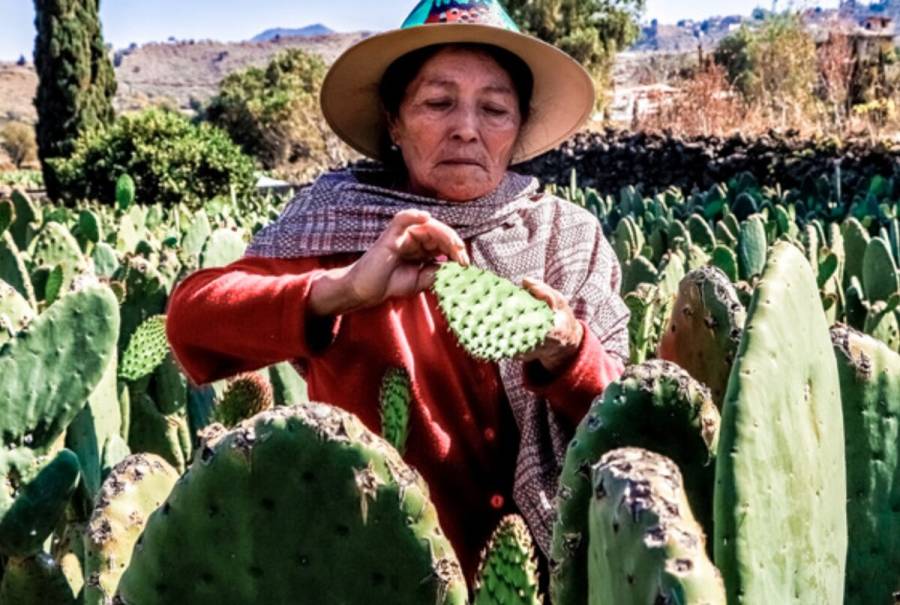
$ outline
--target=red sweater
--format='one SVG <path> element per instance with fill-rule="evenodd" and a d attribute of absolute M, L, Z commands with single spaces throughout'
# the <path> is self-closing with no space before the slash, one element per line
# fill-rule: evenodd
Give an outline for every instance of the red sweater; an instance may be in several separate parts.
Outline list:
<path fill-rule="evenodd" d="M 376 307 L 329 319 L 314 317 L 306 305 L 311 286 L 324 269 L 347 265 L 359 256 L 345 254 L 319 258 L 289 259 L 244 258 L 226 267 L 196 271 L 181 283 L 170 298 L 166 330 L 176 357 L 192 381 L 205 383 L 286 360 L 291 360 L 306 378 L 310 399 L 336 405 L 357 415 L 368 428 L 380 434 L 378 397 L 382 377 L 390 367 L 404 367 L 410 375 L 414 394 L 405 459 L 422 474 L 427 483 L 443 529 L 454 546 L 469 581 L 474 575 L 480 551 L 502 515 L 515 510 L 511 495 L 519 433 L 507 401 L 496 364 L 474 360 L 458 346 L 430 291 L 407 299 L 394 299 Z M 587 329 L 578 354 L 559 376 L 550 376 L 534 363 L 527 366 L 528 387 L 546 397 L 556 412 L 574 428 L 586 412 L 592 400 L 624 370 L 621 361 L 605 352 L 596 337 Z"/>

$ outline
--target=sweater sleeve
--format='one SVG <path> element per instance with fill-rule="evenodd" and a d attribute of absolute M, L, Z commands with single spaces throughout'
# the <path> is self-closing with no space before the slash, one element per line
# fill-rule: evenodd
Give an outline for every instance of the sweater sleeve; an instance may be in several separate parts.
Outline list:
<path fill-rule="evenodd" d="M 247 257 L 224 267 L 196 271 L 179 284 L 170 298 L 167 313 L 167 335 L 175 356 L 190 379 L 199 384 L 209 382 L 283 361 L 306 358 L 322 353 L 336 336 L 341 318 L 324 318 L 313 315 L 306 306 L 312 284 L 325 270 L 317 259 L 268 259 Z"/>
<path fill-rule="evenodd" d="M 593 400 L 605 390 L 606 386 L 618 378 L 624 370 L 624 365 L 617 357 L 607 352 L 597 337 L 582 320 L 584 335 L 580 348 L 572 360 L 557 373 L 551 374 L 537 361 L 526 363 L 524 375 L 526 387 L 547 399 L 553 409 L 568 421 L 572 427 L 576 427 L 588 411 Z"/>

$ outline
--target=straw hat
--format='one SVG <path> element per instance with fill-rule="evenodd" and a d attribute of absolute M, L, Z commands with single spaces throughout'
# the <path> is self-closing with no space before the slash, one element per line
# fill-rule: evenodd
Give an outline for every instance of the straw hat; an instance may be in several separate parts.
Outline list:
<path fill-rule="evenodd" d="M 378 86 L 386 70 L 395 60 L 408 53 L 427 46 L 446 43 L 482 43 L 497 46 L 515 54 L 527 64 L 534 77 L 531 115 L 521 134 L 519 151 L 512 159 L 513 163 L 525 161 L 555 147 L 575 132 L 591 113 L 595 102 L 593 81 L 583 67 L 566 53 L 534 37 L 522 33 L 497 0 L 422 0 L 399 29 L 372 36 L 347 49 L 330 68 L 322 88 L 321 103 L 324 116 L 335 133 L 350 146 L 370 158 L 380 159 L 381 145 L 387 126 L 378 92 Z"/>

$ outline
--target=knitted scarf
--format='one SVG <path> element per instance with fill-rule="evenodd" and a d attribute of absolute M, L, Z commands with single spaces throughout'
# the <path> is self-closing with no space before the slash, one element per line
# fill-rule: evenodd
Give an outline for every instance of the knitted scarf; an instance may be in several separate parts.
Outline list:
<path fill-rule="evenodd" d="M 327 173 L 294 197 L 276 221 L 256 234 L 245 255 L 275 258 L 293 258 L 367 251 L 398 212 L 409 208 L 424 210 L 454 229 L 470 246 L 472 262 L 519 284 L 526 276 L 546 283 L 565 295 L 577 318 L 584 320 L 608 352 L 626 361 L 628 311 L 618 294 L 620 279 L 620 266 L 596 219 L 589 212 L 556 197 L 538 193 L 538 180 L 509 172 L 495 191 L 481 198 L 464 203 L 453 203 L 397 191 L 379 184 L 385 175 L 378 170 L 355 170 Z M 571 433 L 563 428 L 548 403 L 524 387 L 523 363 L 508 361 L 499 363 L 501 380 L 519 430 L 520 440 L 512 495 L 543 552 L 548 555 L 555 513 L 554 496 Z"/>

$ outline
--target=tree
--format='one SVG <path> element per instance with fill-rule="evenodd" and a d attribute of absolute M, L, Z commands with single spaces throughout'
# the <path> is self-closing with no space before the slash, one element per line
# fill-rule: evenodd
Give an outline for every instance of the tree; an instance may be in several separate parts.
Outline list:
<path fill-rule="evenodd" d="M 340 153 L 336 138 L 330 132 L 318 107 L 318 95 L 328 67 L 321 58 L 300 49 L 290 49 L 275 56 L 265 69 L 254 67 L 228 75 L 221 83 L 218 95 L 211 100 L 203 116 L 207 121 L 225 130 L 245 152 L 256 157 L 265 168 L 277 170 L 279 174 L 292 178 L 307 178 L 328 164 L 339 163 L 343 158 L 334 156 Z"/>
<path fill-rule="evenodd" d="M 99 0 L 35 0 L 37 37 L 35 41 L 34 60 L 39 82 L 35 104 L 38 113 L 37 132 L 38 150 L 48 194 L 53 198 L 61 198 L 60 184 L 48 159 L 67 156 L 73 151 L 75 139 L 84 132 L 99 125 L 112 123 L 114 116 L 112 102 L 116 89 L 115 74 L 103 41 L 99 16 Z"/>
<path fill-rule="evenodd" d="M 563 50 L 580 62 L 603 84 L 607 83 L 615 53 L 631 45 L 637 38 L 640 31 L 638 23 L 645 6 L 645 0 L 506 0 L 505 4 L 511 17 L 523 30 Z"/>

